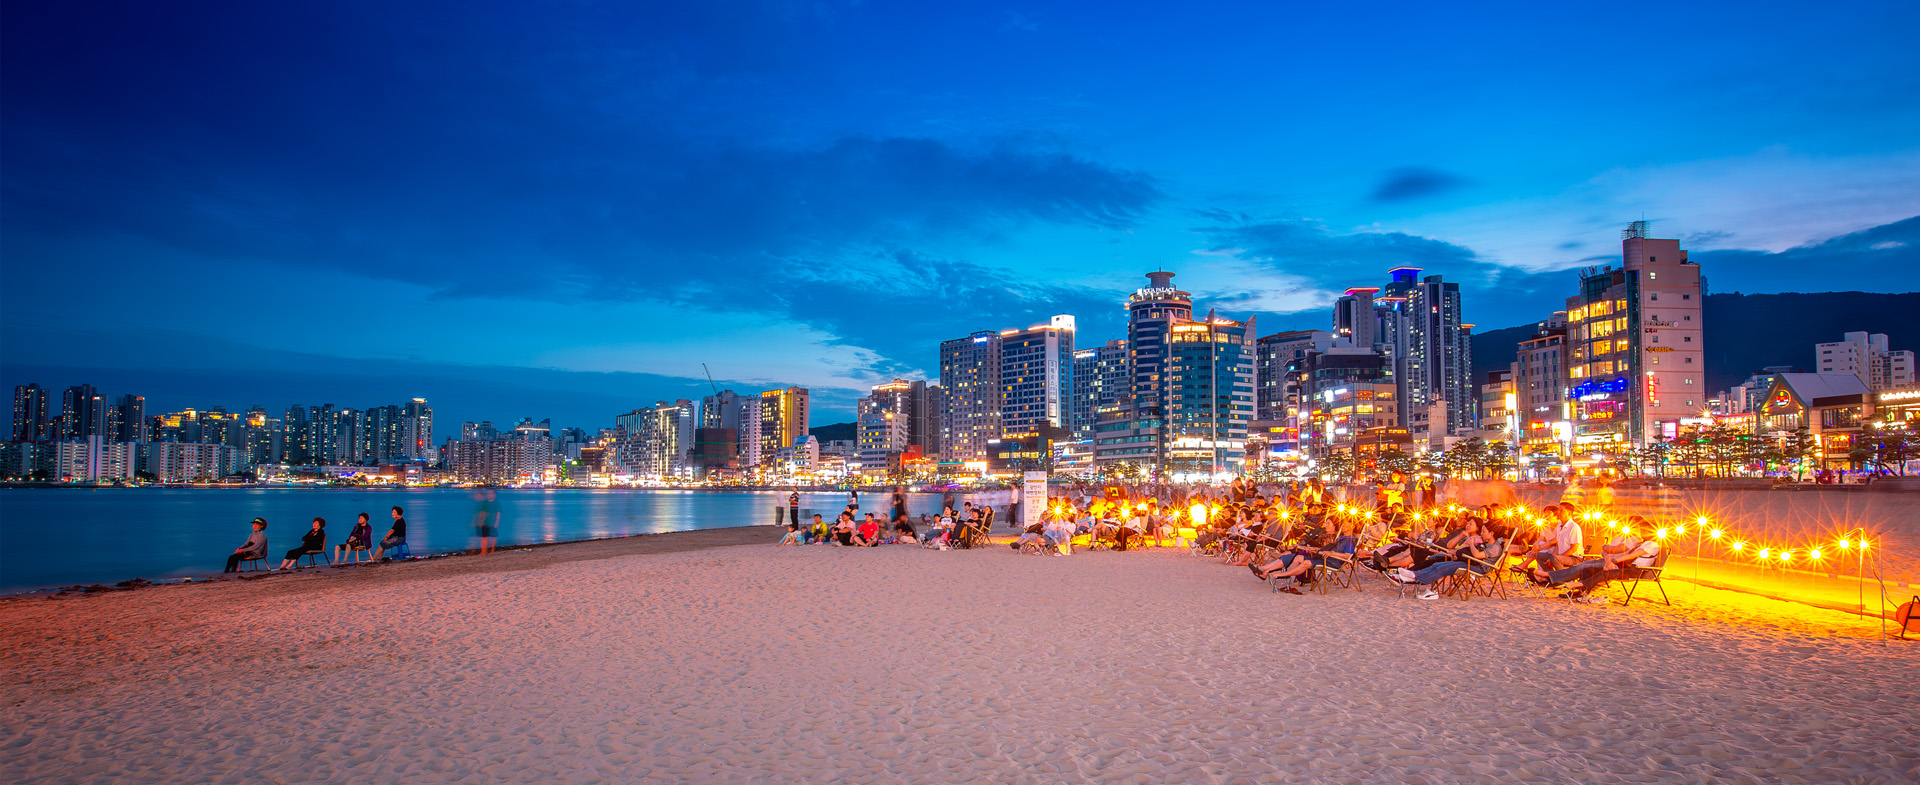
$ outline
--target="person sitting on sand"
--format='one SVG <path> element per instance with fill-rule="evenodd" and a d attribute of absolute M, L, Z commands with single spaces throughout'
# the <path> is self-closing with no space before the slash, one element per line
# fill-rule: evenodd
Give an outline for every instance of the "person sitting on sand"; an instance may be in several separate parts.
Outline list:
<path fill-rule="evenodd" d="M 297 568 L 299 558 L 310 553 L 325 555 L 325 522 L 323 518 L 315 517 L 312 522 L 310 530 L 302 536 L 301 545 L 284 553 L 283 562 L 278 566 L 277 570 L 288 570 Z"/>
<path fill-rule="evenodd" d="M 246 542 L 229 556 L 224 573 L 237 572 L 239 563 L 246 560 L 266 558 L 269 540 L 264 532 L 268 522 L 263 518 L 257 516 L 252 522 L 252 532 Z"/>
<path fill-rule="evenodd" d="M 881 525 L 874 513 L 869 512 L 857 528 L 856 544 L 865 547 L 876 546 L 880 544 Z"/>
<path fill-rule="evenodd" d="M 376 560 L 382 559 L 388 550 L 405 553 L 404 558 L 411 555 L 407 545 L 406 521 L 401 507 L 395 505 L 391 510 L 392 524 L 389 531 L 374 554 Z"/>
<path fill-rule="evenodd" d="M 911 544 L 917 542 L 917 533 L 908 515 L 903 512 L 894 523 L 895 539 L 897 543 Z"/>
<path fill-rule="evenodd" d="M 824 520 L 821 514 L 814 514 L 810 532 L 810 544 L 819 545 L 825 545 L 829 541 L 831 528 Z"/>
<path fill-rule="evenodd" d="M 839 545 L 845 547 L 851 547 L 855 545 L 854 539 L 856 527 L 850 514 L 843 512 L 837 519 L 833 528 L 833 536 Z"/>
<path fill-rule="evenodd" d="M 802 545 L 801 538 L 801 528 L 796 524 L 791 522 L 787 524 L 787 532 L 775 546 L 788 546 L 786 545 L 798 546 Z"/>
<path fill-rule="evenodd" d="M 333 562 L 337 565 L 343 563 L 352 558 L 353 554 L 371 551 L 371 535 L 370 518 L 368 514 L 363 512 L 358 514 L 356 523 L 352 529 L 346 541 L 336 546 Z"/>

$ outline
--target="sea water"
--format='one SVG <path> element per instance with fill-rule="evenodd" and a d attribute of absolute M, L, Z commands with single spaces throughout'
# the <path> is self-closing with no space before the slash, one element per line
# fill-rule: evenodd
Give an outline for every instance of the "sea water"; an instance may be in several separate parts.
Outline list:
<path fill-rule="evenodd" d="M 348 537 L 358 513 L 368 513 L 376 544 L 391 524 L 390 507 L 405 508 L 409 548 L 416 556 L 478 547 L 473 519 L 483 503 L 478 491 L 466 489 L 352 489 L 0 488 L 0 592 L 146 578 L 156 580 L 220 573 L 228 555 L 247 540 L 253 517 L 267 519 L 271 566 L 298 544 L 315 516 L 326 519 L 328 551 Z M 499 514 L 499 547 L 774 523 L 775 507 L 786 508 L 787 491 L 720 491 L 541 489 L 491 490 Z M 819 513 L 831 521 L 848 501 L 847 492 L 801 492 L 802 513 Z M 861 493 L 861 511 L 888 515 L 891 501 L 886 492 Z M 910 513 L 936 513 L 938 494 L 909 494 Z M 782 535 L 769 528 L 769 544 Z"/>

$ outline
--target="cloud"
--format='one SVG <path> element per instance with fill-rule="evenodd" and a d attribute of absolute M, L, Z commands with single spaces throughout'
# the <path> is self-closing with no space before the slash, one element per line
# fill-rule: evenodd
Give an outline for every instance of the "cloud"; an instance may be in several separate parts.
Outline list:
<path fill-rule="evenodd" d="M 1462 187 L 1468 183 L 1464 178 L 1434 169 L 1418 167 L 1403 167 L 1390 171 L 1377 186 L 1371 198 L 1377 202 L 1401 202 L 1436 196 Z"/>
<path fill-rule="evenodd" d="M 1749 293 L 1772 293 L 1784 291 L 1836 291 L 1859 289 L 1874 291 L 1916 290 L 1911 271 L 1920 270 L 1920 215 L 1898 221 L 1775 252 L 1736 249 L 1689 251 L 1689 260 L 1699 263 L 1713 291 L 1739 291 Z M 1909 271 L 1906 275 L 1890 280 L 1888 272 Z"/>

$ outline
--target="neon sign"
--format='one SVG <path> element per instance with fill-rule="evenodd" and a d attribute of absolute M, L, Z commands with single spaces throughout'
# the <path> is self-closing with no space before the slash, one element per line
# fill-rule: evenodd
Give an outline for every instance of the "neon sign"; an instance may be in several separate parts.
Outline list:
<path fill-rule="evenodd" d="M 1624 393 L 1628 391 L 1628 380 L 1622 377 L 1609 380 L 1590 380 L 1575 387 L 1569 392 L 1570 396 L 1578 400 L 1585 401 L 1605 400 L 1618 393 Z"/>

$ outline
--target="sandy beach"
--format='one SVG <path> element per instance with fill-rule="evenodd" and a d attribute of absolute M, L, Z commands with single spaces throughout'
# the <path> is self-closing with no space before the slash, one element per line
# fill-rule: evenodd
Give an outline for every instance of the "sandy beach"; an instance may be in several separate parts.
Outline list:
<path fill-rule="evenodd" d="M 249 580 L 0 602 L 0 780 L 11 782 L 474 782 L 1583 782 L 1909 783 L 1920 777 L 1920 642 L 1878 643 L 1875 623 L 1858 617 L 1669 582 L 1675 606 L 1399 599 L 1378 582 L 1324 596 L 1275 595 L 1245 571 L 1171 550 L 1045 558 L 1009 552 L 770 547 L 779 531 L 754 527 L 671 534 Z"/>

